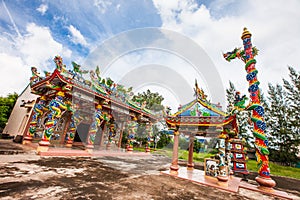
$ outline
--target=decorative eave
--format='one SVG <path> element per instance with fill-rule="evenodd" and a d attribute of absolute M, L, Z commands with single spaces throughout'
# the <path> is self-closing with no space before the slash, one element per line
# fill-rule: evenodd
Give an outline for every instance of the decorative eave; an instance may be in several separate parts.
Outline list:
<path fill-rule="evenodd" d="M 207 102 L 202 100 L 201 98 L 197 98 L 198 102 L 205 107 L 210 110 L 211 110 L 216 113 L 220 114 L 220 115 L 225 117 L 226 115 L 226 113 L 221 110 L 217 108 L 213 105 Z"/>
<path fill-rule="evenodd" d="M 116 99 L 111 98 L 107 95 L 101 94 L 97 92 L 96 92 L 89 87 L 83 87 L 82 84 L 79 84 L 70 77 L 66 77 L 63 75 L 61 73 L 58 69 L 55 69 L 53 73 L 49 76 L 31 85 L 31 88 L 32 92 L 37 94 L 41 91 L 41 87 L 48 90 L 52 90 L 49 88 L 47 88 L 46 84 L 53 81 L 53 80 L 57 79 L 65 84 L 69 84 L 70 85 L 74 88 L 74 87 L 80 90 L 84 91 L 84 92 L 102 99 L 105 99 L 106 101 L 110 101 L 111 103 L 120 107 L 124 109 L 128 109 L 129 111 L 133 111 L 145 117 L 147 117 L 153 120 L 159 120 L 153 115 L 145 111 L 141 108 L 131 106 L 123 102 L 115 100 Z M 71 95 L 69 90 L 68 94 Z"/>
<path fill-rule="evenodd" d="M 223 117 L 224 116 L 212 117 L 187 117 L 185 116 L 181 117 L 177 117 L 169 116 L 166 118 L 166 122 L 169 127 L 176 126 L 190 126 L 217 127 L 223 127 L 230 124 L 234 127 L 237 126 L 233 123 L 235 123 L 235 116 L 231 116 L 227 118 Z"/>
<path fill-rule="evenodd" d="M 198 87 L 197 80 L 195 80 L 195 88 L 194 88 L 196 99 L 184 105 L 175 113 L 171 115 L 168 116 L 173 117 L 182 117 L 186 115 L 181 115 L 185 112 L 188 111 L 196 104 L 200 104 L 203 108 L 207 109 L 208 112 L 213 115 L 219 115 L 223 117 L 226 117 L 226 113 L 221 110 L 220 108 L 215 105 L 211 103 L 207 100 L 207 96 L 204 92 L 203 89 L 201 89 Z"/>

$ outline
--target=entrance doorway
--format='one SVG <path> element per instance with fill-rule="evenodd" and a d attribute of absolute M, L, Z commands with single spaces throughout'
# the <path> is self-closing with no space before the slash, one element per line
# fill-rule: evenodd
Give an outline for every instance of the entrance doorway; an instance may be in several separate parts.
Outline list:
<path fill-rule="evenodd" d="M 88 136 L 88 132 L 89 130 L 90 124 L 85 123 L 81 123 L 77 126 L 75 135 L 74 140 L 74 144 L 72 145 L 79 146 L 83 146 L 86 142 Z"/>

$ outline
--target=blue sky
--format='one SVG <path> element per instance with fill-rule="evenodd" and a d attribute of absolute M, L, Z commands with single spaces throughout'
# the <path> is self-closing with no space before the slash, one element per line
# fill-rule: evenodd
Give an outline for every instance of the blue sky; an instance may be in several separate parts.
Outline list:
<path fill-rule="evenodd" d="M 51 1 L 43 0 L 39 1 L 27 0 L 0 0 L 0 80 L 1 86 L 0 95 L 5 95 L 10 92 L 21 92 L 28 82 L 30 75 L 30 67 L 35 66 L 41 71 L 46 70 L 51 71 L 55 68 L 52 60 L 55 55 L 60 54 L 68 67 L 72 60 L 82 63 L 86 63 L 86 58 L 99 49 L 104 42 L 127 31 L 151 27 L 169 30 L 189 38 L 203 49 L 214 64 L 222 83 L 221 88 L 226 88 L 230 79 L 242 93 L 247 93 L 247 84 L 242 61 L 227 63 L 222 57 L 221 53 L 243 45 L 240 38 L 244 25 L 253 33 L 253 43 L 260 49 L 259 56 L 257 57 L 261 86 L 265 92 L 269 83 L 280 83 L 283 77 L 287 78 L 287 66 L 290 65 L 299 70 L 299 62 L 297 58 L 300 54 L 299 43 L 300 28 L 299 24 L 300 14 L 300 2 L 296 0 L 284 1 L 268 1 L 202 0 L 171 0 L 162 1 L 158 0 L 91 0 L 87 1 L 59 0 Z M 165 66 L 178 72 L 191 88 L 196 77 L 209 95 L 215 91 L 207 83 L 205 75 L 200 72 L 195 73 L 183 59 L 179 60 L 169 53 L 160 53 L 143 49 L 117 58 L 105 72 L 114 79 L 121 80 L 120 71 L 134 63 L 135 69 L 153 63 Z M 177 94 L 165 85 L 154 84 L 138 84 L 139 92 L 147 87 L 160 92 L 167 96 L 166 104 L 182 104 L 178 93 Z M 215 100 L 223 103 L 224 95 Z M 133 41 L 119 41 L 124 45 Z M 193 90 L 189 88 L 191 98 Z M 97 65 L 102 65 L 100 58 Z M 151 37 L 150 33 L 147 37 Z"/>

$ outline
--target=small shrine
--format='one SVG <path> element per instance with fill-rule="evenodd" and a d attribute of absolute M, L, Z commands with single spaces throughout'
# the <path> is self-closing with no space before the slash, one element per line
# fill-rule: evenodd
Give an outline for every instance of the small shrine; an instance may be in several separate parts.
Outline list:
<path fill-rule="evenodd" d="M 172 163 L 170 168 L 171 172 L 176 174 L 179 168 L 178 163 L 178 145 L 179 135 L 182 134 L 189 137 L 190 142 L 189 149 L 187 168 L 192 170 L 194 168 L 193 157 L 193 145 L 195 136 L 200 136 L 213 138 L 219 138 L 216 147 L 218 150 L 217 159 L 206 159 L 204 164 L 206 175 L 216 177 L 220 180 L 225 181 L 229 180 L 227 175 L 238 169 L 233 167 L 232 163 L 236 164 L 237 160 L 233 156 L 240 155 L 236 149 L 232 150 L 232 139 L 238 135 L 238 127 L 235 114 L 228 115 L 222 110 L 220 104 L 214 104 L 209 101 L 207 96 L 202 89 L 198 87 L 197 80 L 195 86 L 195 99 L 187 104 L 180 107 L 176 113 L 172 114 L 169 113 L 166 117 L 166 123 L 171 131 L 173 131 L 174 137 L 173 154 Z M 233 142 L 234 147 L 235 149 L 237 144 Z"/>

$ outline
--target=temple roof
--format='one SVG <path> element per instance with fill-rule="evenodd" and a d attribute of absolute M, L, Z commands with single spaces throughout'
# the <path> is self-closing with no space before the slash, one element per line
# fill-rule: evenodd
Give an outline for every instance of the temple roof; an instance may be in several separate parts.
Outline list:
<path fill-rule="evenodd" d="M 236 120 L 235 116 L 227 116 L 225 112 L 221 110 L 221 106 L 218 104 L 214 104 L 207 100 L 207 95 L 205 95 L 204 91 L 198 87 L 197 80 L 195 86 L 195 93 L 196 99 L 182 106 L 180 106 L 177 112 L 173 114 L 168 115 L 166 118 L 166 123 L 170 126 L 178 126 L 201 127 L 216 127 L 227 126 L 236 127 Z"/>
<path fill-rule="evenodd" d="M 81 70 L 79 65 L 74 62 L 72 64 L 74 68 L 73 70 L 67 70 L 65 65 L 63 65 L 61 57 L 56 56 L 54 60 L 56 62 L 57 68 L 51 73 L 46 71 L 44 77 L 40 76 L 35 67 L 32 67 L 32 76 L 30 79 L 31 92 L 38 95 L 45 96 L 51 96 L 55 95 L 57 91 L 64 91 L 67 96 L 75 96 L 91 102 L 95 101 L 94 97 L 101 100 L 105 100 L 105 102 L 110 102 L 110 106 L 113 106 L 117 112 L 129 113 L 129 111 L 140 114 L 141 116 L 151 118 L 149 119 L 157 120 L 158 117 L 153 114 L 151 110 L 147 109 L 141 102 L 136 102 L 132 100 L 132 92 L 127 89 L 123 86 L 113 82 L 112 80 L 108 78 L 100 77 L 97 72 L 98 68 L 96 70 L 96 74 L 93 70 L 89 71 L 85 70 Z M 91 80 L 86 79 L 81 75 L 84 73 L 90 73 Z"/>
<path fill-rule="evenodd" d="M 189 116 L 194 117 L 211 117 L 226 116 L 226 113 L 221 110 L 221 106 L 216 105 L 211 103 L 207 100 L 207 95 L 205 95 L 203 90 L 199 88 L 197 82 L 195 84 L 195 93 L 196 99 L 180 107 L 177 112 L 169 116 L 176 117 L 174 116 L 187 117 Z"/>

